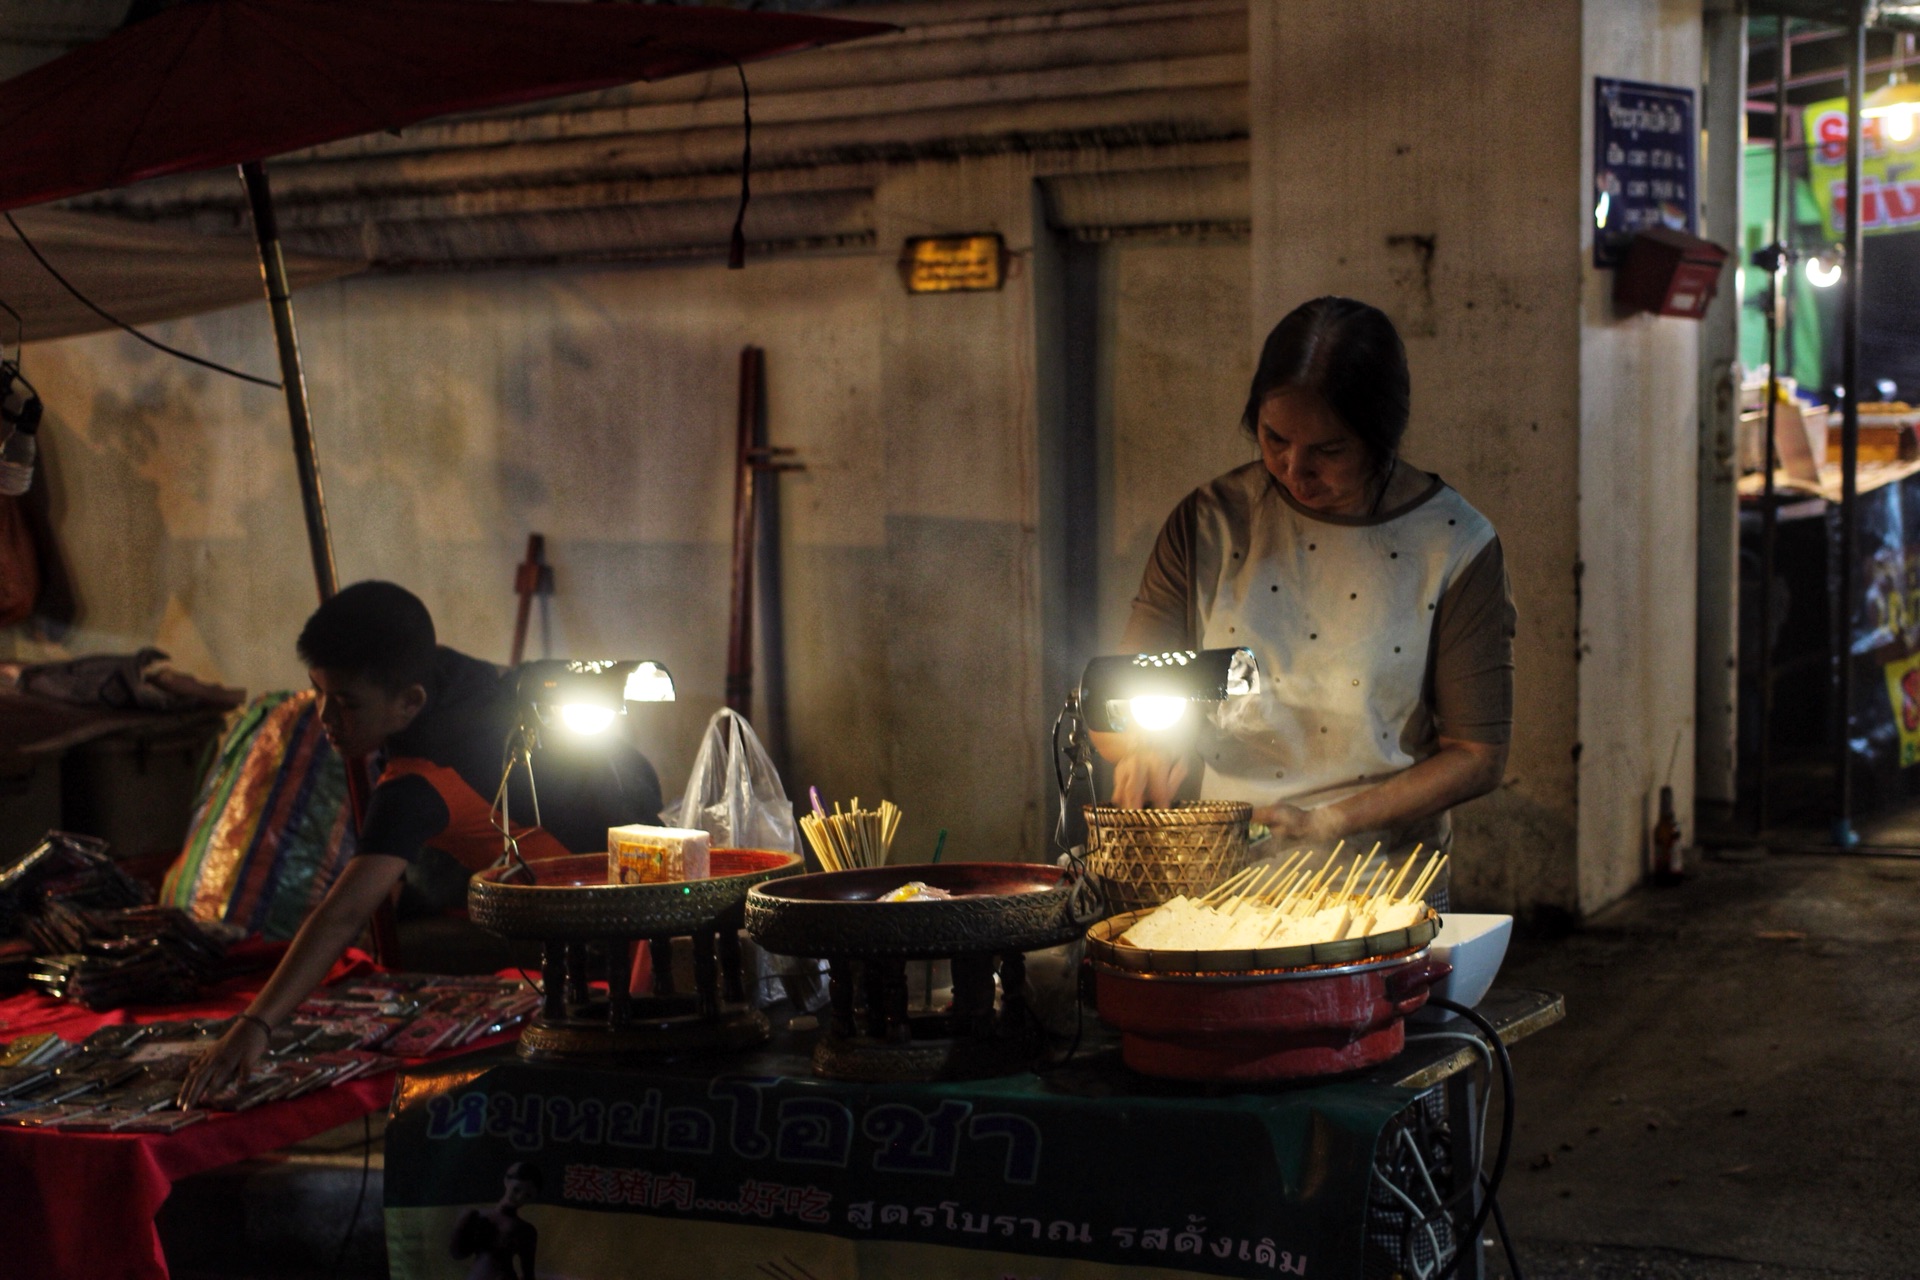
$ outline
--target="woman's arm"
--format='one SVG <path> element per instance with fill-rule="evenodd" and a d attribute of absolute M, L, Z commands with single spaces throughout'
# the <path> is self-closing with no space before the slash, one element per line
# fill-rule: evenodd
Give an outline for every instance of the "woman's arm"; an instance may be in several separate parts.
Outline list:
<path fill-rule="evenodd" d="M 1308 810 L 1282 803 L 1254 810 L 1253 821 L 1266 823 L 1276 836 L 1291 842 L 1327 844 L 1355 833 L 1399 827 L 1429 817 L 1494 790 L 1503 779 L 1507 753 L 1506 743 L 1493 744 L 1441 737 L 1439 751 L 1377 785 L 1334 804 Z"/>
<path fill-rule="evenodd" d="M 322 901 L 304 923 L 269 980 L 246 1012 L 194 1066 L 180 1091 L 180 1106 L 189 1108 L 234 1081 L 244 1079 L 267 1049 L 267 1027 L 278 1025 L 320 984 L 335 961 L 358 937 L 407 867 L 406 858 L 364 853 L 350 859 Z"/>

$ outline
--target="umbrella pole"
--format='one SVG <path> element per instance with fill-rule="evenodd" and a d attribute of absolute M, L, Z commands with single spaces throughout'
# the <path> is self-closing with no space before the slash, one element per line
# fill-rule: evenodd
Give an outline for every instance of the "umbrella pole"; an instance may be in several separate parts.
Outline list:
<path fill-rule="evenodd" d="M 322 603 L 337 592 L 338 583 L 297 336 L 291 304 L 289 286 L 267 176 L 261 162 L 242 163 L 240 171 L 248 195 L 277 346 L 316 585 Z"/>
<path fill-rule="evenodd" d="M 246 162 L 239 167 L 251 209 L 265 286 L 274 327 L 316 586 L 322 604 L 338 592 L 337 577 L 286 271 L 266 174 L 261 162 Z M 390 968 L 401 966 L 393 902 L 390 898 L 377 908 L 370 924 L 375 962 Z M 344 760 L 351 817 L 356 831 L 363 822 L 368 801 L 369 781 L 365 757 Z"/>

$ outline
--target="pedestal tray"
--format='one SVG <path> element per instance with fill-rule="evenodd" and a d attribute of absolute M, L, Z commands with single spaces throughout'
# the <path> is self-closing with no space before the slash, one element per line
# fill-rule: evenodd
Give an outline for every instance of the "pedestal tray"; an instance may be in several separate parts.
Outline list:
<path fill-rule="evenodd" d="M 476 924 L 507 937 L 542 942 L 542 1010 L 522 1034 L 518 1052 L 529 1059 L 615 1058 L 628 1055 L 659 1057 L 708 1050 L 737 1050 L 765 1042 L 770 1031 L 763 1016 L 746 1005 L 738 937 L 746 895 L 755 886 L 802 869 L 798 855 L 763 850 L 713 849 L 708 879 L 636 885 L 607 884 L 607 855 L 589 854 L 534 862 L 535 883 L 515 883 L 500 868 L 477 874 L 469 884 L 469 915 Z M 692 941 L 694 989 L 689 995 L 676 991 L 673 973 L 673 939 L 683 935 Z M 651 947 L 652 993 L 632 993 L 630 982 L 636 940 Z"/>
<path fill-rule="evenodd" d="M 774 953 L 828 959 L 832 998 L 831 1013 L 815 1044 L 812 1064 L 818 1076 L 874 1082 L 974 1078 L 1025 1070 L 1042 1053 L 1044 1040 L 1025 1000 L 1025 953 L 1078 940 L 1098 908 L 1085 878 L 1053 866 L 1017 863 L 950 863 L 900 866 L 801 876 L 755 887 L 746 900 L 746 928 L 757 944 Z M 909 1004 L 908 962 L 949 960 L 953 979 L 951 1005 L 916 1010 Z M 883 902 L 878 899 L 916 879 L 953 896 L 931 901 Z"/>

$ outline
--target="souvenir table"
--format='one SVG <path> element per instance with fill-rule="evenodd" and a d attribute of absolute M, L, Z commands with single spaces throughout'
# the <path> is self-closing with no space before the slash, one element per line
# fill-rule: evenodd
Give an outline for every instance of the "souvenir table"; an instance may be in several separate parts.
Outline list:
<path fill-rule="evenodd" d="M 288 1146 L 388 1106 L 395 1085 L 391 1069 L 240 1112 L 221 1114 L 173 1133 L 120 1134 L 80 1133 L 0 1125 L 0 1238 L 7 1240 L 5 1274 L 43 1280 L 165 1280 L 169 1273 L 154 1219 L 175 1181 Z M 31 992 L 0 999 L 0 1041 L 36 1032 L 54 1032 L 74 1042 L 103 1026 L 229 1016 L 247 1007 L 265 974 L 257 973 L 212 987 L 193 1003 L 96 1013 Z M 351 950 L 329 975 L 329 982 L 376 971 L 366 956 Z M 511 1032 L 470 1045 L 478 1050 L 512 1040 Z"/>
<path fill-rule="evenodd" d="M 870 1276 L 1150 1277 L 1359 1275 L 1377 1148 L 1420 1092 L 1448 1078 L 1461 1084 L 1457 1131 L 1478 1130 L 1468 1070 L 1482 1059 L 1464 1040 L 1423 1040 L 1380 1068 L 1328 1084 L 1243 1091 L 1155 1082 L 1127 1072 L 1090 1017 L 1081 1054 L 1061 1068 L 961 1083 L 863 1084 L 814 1078 L 803 1038 L 782 1032 L 765 1051 L 648 1067 L 545 1065 L 500 1055 L 404 1073 L 385 1141 L 385 1204 L 391 1274 L 399 1280 L 467 1275 L 475 1248 L 509 1234 L 522 1246 L 532 1225 L 539 1273 L 594 1278 L 630 1275 L 640 1259 L 649 1277 L 769 1276 L 770 1280 L 847 1280 Z M 1560 1019 L 1564 1006 L 1551 993 L 1495 990 L 1481 1006 L 1509 1043 Z M 528 1200 L 510 1231 L 497 1220 L 506 1190 Z M 1477 1168 L 1478 1145 L 1462 1157 Z"/>

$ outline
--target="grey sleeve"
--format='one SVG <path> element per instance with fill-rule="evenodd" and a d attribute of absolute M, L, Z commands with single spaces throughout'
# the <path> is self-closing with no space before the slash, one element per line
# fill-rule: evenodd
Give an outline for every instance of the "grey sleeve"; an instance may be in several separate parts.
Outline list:
<path fill-rule="evenodd" d="M 1431 699 L 1437 731 L 1442 737 L 1488 744 L 1505 744 L 1510 740 L 1513 714 L 1513 642 L 1516 619 L 1501 543 L 1496 537 L 1461 573 L 1443 595 L 1438 606 L 1432 650 Z"/>
<path fill-rule="evenodd" d="M 1194 560 L 1196 495 L 1189 495 L 1168 517 L 1149 556 L 1121 643 L 1122 653 L 1158 652 L 1199 647 L 1194 588 Z"/>

